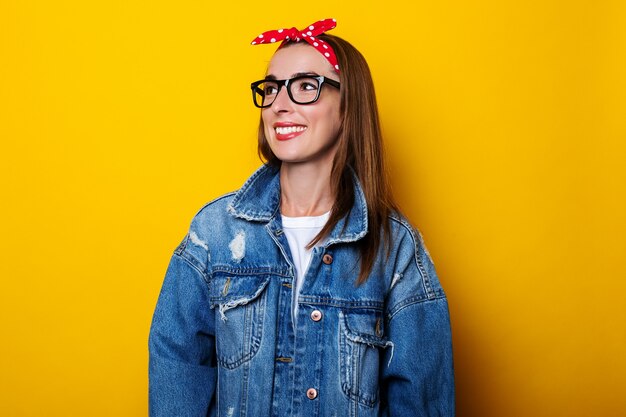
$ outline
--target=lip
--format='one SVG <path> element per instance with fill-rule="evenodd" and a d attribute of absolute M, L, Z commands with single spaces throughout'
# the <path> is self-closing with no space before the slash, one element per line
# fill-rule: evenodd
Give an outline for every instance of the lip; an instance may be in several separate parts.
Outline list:
<path fill-rule="evenodd" d="M 303 133 L 307 130 L 307 126 L 301 124 L 289 122 L 277 122 L 273 124 L 273 126 L 275 135 L 277 140 L 282 141 L 286 141 L 295 138 Z M 296 131 L 284 134 L 279 133 L 274 130 L 278 127 L 291 127 L 294 126 L 298 126 L 306 128 L 301 131 Z"/>

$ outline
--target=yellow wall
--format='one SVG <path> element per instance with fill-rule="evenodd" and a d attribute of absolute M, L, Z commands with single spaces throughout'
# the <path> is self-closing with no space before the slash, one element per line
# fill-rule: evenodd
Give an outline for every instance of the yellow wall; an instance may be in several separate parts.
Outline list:
<path fill-rule="evenodd" d="M 623 416 L 626 409 L 626 200 L 626 120 L 626 8 L 622 1 L 451 1 L 433 2 L 363 1 L 291 3 L 180 1 L 28 1 L 0 0 L 0 280 L 0 416 L 138 416 L 147 414 L 147 338 L 151 316 L 170 254 L 184 234 L 191 218 L 204 202 L 238 187 L 257 165 L 254 134 L 259 112 L 250 103 L 249 82 L 260 78 L 274 48 L 248 46 L 258 32 L 287 25 L 304 26 L 320 18 L 335 17 L 339 23 L 335 33 L 352 41 L 367 57 L 375 77 L 396 192 L 405 211 L 422 230 L 450 300 L 454 335 L 459 417 Z"/>

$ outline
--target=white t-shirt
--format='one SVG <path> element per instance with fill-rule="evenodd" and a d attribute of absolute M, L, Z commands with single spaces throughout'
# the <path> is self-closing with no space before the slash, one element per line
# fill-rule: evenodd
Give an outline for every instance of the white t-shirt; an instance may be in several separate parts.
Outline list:
<path fill-rule="evenodd" d="M 297 298 L 303 283 L 304 279 L 312 254 L 312 249 L 306 249 L 306 247 L 321 230 L 326 223 L 330 216 L 330 211 L 320 216 L 290 217 L 282 215 L 282 222 L 283 230 L 288 242 L 296 271 L 296 280 L 293 290 L 292 311 L 294 322 L 297 315 Z M 323 242 L 319 241 L 315 246 L 319 246 Z"/>

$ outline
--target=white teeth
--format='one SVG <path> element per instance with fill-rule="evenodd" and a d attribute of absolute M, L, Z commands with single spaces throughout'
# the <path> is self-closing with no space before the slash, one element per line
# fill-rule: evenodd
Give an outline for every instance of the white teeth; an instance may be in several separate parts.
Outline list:
<path fill-rule="evenodd" d="M 306 128 L 305 126 L 290 126 L 288 127 L 276 127 L 275 130 L 277 134 L 287 134 L 295 132 L 301 132 L 307 129 Z"/>

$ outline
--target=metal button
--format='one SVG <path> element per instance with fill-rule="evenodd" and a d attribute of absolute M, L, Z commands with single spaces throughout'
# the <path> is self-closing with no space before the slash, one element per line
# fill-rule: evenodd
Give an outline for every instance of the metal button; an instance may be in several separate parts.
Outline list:
<path fill-rule="evenodd" d="M 333 261 L 333 257 L 330 254 L 326 253 L 328 254 L 324 254 L 322 260 L 324 264 L 330 265 Z"/>
<path fill-rule="evenodd" d="M 313 321 L 317 322 L 321 320 L 322 316 L 322 312 L 318 310 L 315 310 L 311 312 L 310 316 Z"/>
<path fill-rule="evenodd" d="M 312 400 L 316 398 L 317 398 L 318 394 L 317 390 L 313 388 L 309 388 L 306 393 L 307 397 Z"/>

